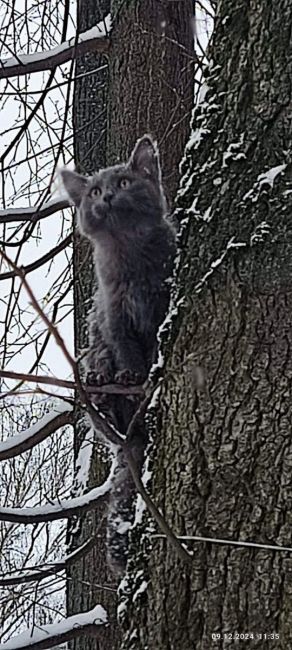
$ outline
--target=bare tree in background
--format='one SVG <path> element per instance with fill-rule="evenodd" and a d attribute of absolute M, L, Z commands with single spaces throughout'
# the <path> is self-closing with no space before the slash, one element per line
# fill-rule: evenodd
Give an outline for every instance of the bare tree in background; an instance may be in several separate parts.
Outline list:
<path fill-rule="evenodd" d="M 1 82 L 1 202 L 1 246 L 16 262 L 23 265 L 53 321 L 66 331 L 72 308 L 71 250 L 71 220 L 68 212 L 54 214 L 54 228 L 42 220 L 53 208 L 42 209 L 51 193 L 51 184 L 57 165 L 71 160 L 70 127 L 71 82 L 72 64 L 66 69 L 52 68 L 45 75 L 29 76 L 9 77 Z M 17 382 L 1 378 L 1 441 L 7 438 L 17 444 L 15 433 L 30 431 L 40 443 L 37 448 L 20 440 L 20 447 L 10 450 L 7 441 L 1 445 L 0 458 L 1 506 L 35 506 L 68 496 L 72 478 L 72 436 L 64 427 L 54 434 L 56 429 L 73 421 L 68 405 L 65 410 L 58 400 L 35 392 L 33 384 L 26 384 L 20 376 Z M 58 560 L 65 543 L 65 522 L 24 525 L 2 521 L 0 525 L 1 565 L 1 578 L 11 574 L 15 580 L 13 585 L 2 584 L 0 610 L 2 639 L 28 626 L 50 623 L 59 615 L 65 616 L 64 599 L 64 570 L 41 582 L 18 583 L 20 569 Z M 0 357 L 2 369 L 37 375 L 56 372 L 57 358 L 53 369 L 48 365 L 52 349 L 51 336 L 28 303 L 22 287 L 13 270 L 0 260 L 1 301 Z M 24 17 L 18 3 L 1 4 L 1 61 L 16 53 L 51 48 L 65 41 L 69 32 L 74 33 L 68 3 L 42 3 L 28 6 Z M 51 437 L 44 442 L 37 432 L 51 419 Z M 13 394 L 5 399 L 4 393 L 13 386 Z M 35 204 L 35 208 L 25 211 L 22 207 Z M 0 68 L 3 75 L 5 64 Z"/>
<path fill-rule="evenodd" d="M 58 165 L 71 162 L 74 142 L 75 162 L 82 171 L 90 172 L 102 165 L 127 156 L 137 136 L 148 130 L 157 137 L 162 152 L 168 198 L 173 200 L 178 182 L 178 166 L 187 137 L 190 112 L 193 102 L 193 79 L 200 60 L 194 55 L 192 41 L 192 3 L 187 0 L 177 7 L 165 2 L 151 5 L 146 13 L 142 2 L 138 3 L 135 11 L 124 3 L 112 2 L 112 31 L 107 17 L 107 2 L 94 6 L 79 2 L 77 31 L 72 21 L 73 3 L 41 3 L 28 5 L 25 17 L 15 1 L 11 6 L 3 3 L 1 40 L 3 59 L 0 70 L 2 110 L 6 108 L 7 125 L 2 133 L 1 178 L 3 208 L 0 212 L 2 254 L 0 279 L 3 289 L 1 304 L 1 398 L 3 443 L 0 448 L 5 488 L 0 516 L 3 523 L 3 548 L 9 548 L 4 556 L 0 583 L 4 588 L 5 639 L 27 624 L 33 629 L 34 647 L 51 647 L 79 636 L 75 648 L 90 647 L 82 635 L 93 635 L 92 647 L 106 647 L 105 643 L 118 643 L 114 619 L 116 585 L 108 584 L 103 565 L 104 544 L 98 503 L 106 500 L 107 487 L 93 488 L 102 481 L 105 469 L 96 453 L 96 441 L 87 436 L 79 416 L 75 431 L 75 460 L 80 459 L 80 445 L 87 446 L 75 484 L 75 498 L 67 499 L 70 486 L 70 435 L 59 428 L 73 423 L 72 389 L 79 387 L 69 343 L 73 288 L 74 292 L 75 350 L 85 344 L 85 320 L 92 287 L 92 276 L 88 249 L 75 233 L 74 263 L 72 268 L 70 249 L 72 243 L 71 220 L 67 201 L 61 194 L 52 194 L 54 174 Z M 69 617 L 68 622 L 44 629 L 44 637 L 40 638 L 39 626 L 50 623 L 62 612 L 62 601 L 56 601 L 56 593 L 64 588 L 64 570 L 66 574 L 68 613 L 90 610 L 84 619 Z M 76 523 L 70 529 L 71 552 L 64 549 L 64 525 L 59 529 L 51 522 L 73 517 Z M 94 608 L 97 602 L 104 602 L 104 594 L 108 609 L 112 610 L 110 631 L 104 631 L 105 612 Z M 11 540 L 21 539 L 29 548 L 19 558 L 11 552 Z M 17 431 L 24 430 L 23 436 L 14 436 L 13 421 L 17 422 Z M 25 648 L 29 638 L 21 636 L 17 645 Z M 65 358 L 64 371 L 60 362 L 61 352 Z M 83 513 L 89 510 L 96 514 L 85 517 Z M 87 447 L 94 449 L 93 462 Z M 130 56 L 125 67 L 124 52 Z M 80 491 L 90 489 L 83 499 Z M 123 114 L 129 121 L 120 122 Z"/>
<path fill-rule="evenodd" d="M 81 76 L 75 81 L 73 104 L 74 138 L 74 157 L 76 166 L 80 172 L 90 174 L 106 165 L 108 74 L 108 59 L 97 53 L 90 53 L 76 60 L 76 73 Z M 106 522 L 105 515 L 106 505 L 97 505 L 96 509 L 80 517 L 78 524 L 69 522 L 68 541 L 71 550 L 77 548 L 90 538 L 95 537 L 95 543 L 85 556 L 68 568 L 68 579 L 66 596 L 68 615 L 89 609 L 97 602 L 103 603 L 112 620 L 115 620 L 116 598 L 116 587 L 107 572 L 105 548 Z M 75 415 L 74 440 L 75 472 L 75 492 L 79 493 L 100 483 L 107 477 L 110 463 L 106 464 L 107 454 L 103 446 L 99 444 L 88 424 L 77 409 Z M 73 269 L 74 275 L 74 346 L 76 354 L 87 345 L 87 315 L 90 307 L 93 290 L 94 273 L 89 242 L 80 236 L 75 229 L 74 236 Z M 78 1 L 77 30 L 80 34 L 98 23 L 110 11 L 110 2 L 106 0 L 100 2 L 82 0 Z M 115 626 L 111 625 L 102 631 L 102 637 L 109 647 L 114 647 L 116 632 Z M 99 641 L 81 637 L 72 642 L 72 647 L 99 647 Z M 84 464 L 88 470 L 84 478 Z"/>

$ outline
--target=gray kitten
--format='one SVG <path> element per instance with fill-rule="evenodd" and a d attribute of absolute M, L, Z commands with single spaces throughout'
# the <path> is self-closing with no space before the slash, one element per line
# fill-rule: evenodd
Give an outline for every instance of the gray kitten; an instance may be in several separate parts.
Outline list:
<path fill-rule="evenodd" d="M 128 162 L 105 169 L 88 178 L 66 169 L 61 172 L 64 185 L 70 198 L 77 207 L 79 230 L 92 242 L 98 288 L 96 292 L 90 317 L 89 348 L 86 359 L 87 382 L 101 384 L 110 382 L 141 383 L 146 379 L 157 350 L 157 330 L 164 318 L 169 304 L 169 284 L 167 280 L 171 273 L 175 249 L 175 238 L 173 229 L 165 219 L 166 205 L 162 186 L 158 150 L 150 135 L 144 135 L 136 144 Z M 132 500 L 134 489 L 132 478 L 125 460 L 120 449 L 118 457 L 118 465 L 114 479 L 108 518 L 108 538 L 110 546 L 110 564 L 119 572 L 124 569 L 127 550 L 127 523 L 132 521 Z M 121 432 L 125 433 L 138 404 L 136 400 L 119 397 L 110 400 L 109 414 Z M 146 441 L 143 423 L 137 422 L 129 443 L 138 467 L 141 468 Z"/>
<path fill-rule="evenodd" d="M 145 380 L 155 356 L 157 330 L 165 315 L 169 300 L 169 289 L 165 281 L 170 275 L 175 248 L 173 229 L 164 218 L 165 210 L 165 199 L 161 183 L 161 173 L 157 148 L 150 136 L 145 136 L 137 142 L 128 163 L 107 168 L 88 178 L 66 169 L 61 172 L 64 185 L 71 199 L 78 209 L 79 230 L 92 241 L 98 288 L 94 298 L 94 305 L 91 317 L 89 352 L 87 359 L 88 370 L 95 373 L 87 378 L 100 384 L 110 382 L 137 383 Z"/>

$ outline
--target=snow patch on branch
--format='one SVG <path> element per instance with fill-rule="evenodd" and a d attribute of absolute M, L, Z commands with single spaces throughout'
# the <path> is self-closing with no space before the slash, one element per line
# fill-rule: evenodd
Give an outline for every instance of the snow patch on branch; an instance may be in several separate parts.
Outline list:
<path fill-rule="evenodd" d="M 54 206 L 59 203 L 64 202 L 69 203 L 67 195 L 63 192 L 50 198 L 50 200 L 44 203 L 39 209 L 34 206 L 10 208 L 0 210 L 0 217 L 14 216 L 18 216 L 23 214 L 26 215 L 32 215 L 37 212 L 41 212 Z"/>
<path fill-rule="evenodd" d="M 65 500 L 61 500 L 57 502 L 36 507 L 20 508 L 4 507 L 0 508 L 0 521 L 16 521 L 19 519 L 19 523 L 32 523 L 35 521 L 43 521 L 66 518 L 72 514 L 75 514 L 75 510 L 84 508 L 107 494 L 112 489 L 112 479 L 114 471 L 115 461 L 113 463 L 110 474 L 106 481 L 101 485 L 80 496 Z"/>
<path fill-rule="evenodd" d="M 39 420 L 34 424 L 24 431 L 16 435 L 10 437 L 0 443 L 0 454 L 7 451 L 12 449 L 16 446 L 20 445 L 34 437 L 37 433 L 53 420 L 57 417 L 56 416 L 65 412 L 73 410 L 73 406 L 67 402 L 63 400 L 58 399 L 54 401 L 54 405 L 46 415 Z"/>
<path fill-rule="evenodd" d="M 74 628 L 82 628 L 91 625 L 101 626 L 107 624 L 107 612 L 101 605 L 97 605 L 90 611 L 83 613 L 76 614 L 67 618 L 60 622 L 46 625 L 37 628 L 36 626 L 32 629 L 22 633 L 4 644 L 0 644 L 0 650 L 24 650 L 27 648 L 32 648 L 38 644 L 45 641 L 52 641 L 55 637 L 58 644 L 58 639 L 74 630 Z M 50 644 L 48 647 L 52 647 Z"/>
<path fill-rule="evenodd" d="M 110 31 L 112 26 L 110 13 L 102 21 L 95 26 L 78 35 L 78 40 L 74 37 L 49 50 L 41 52 L 37 52 L 30 54 L 19 55 L 16 57 L 12 57 L 2 62 L 1 67 L 5 69 L 12 67 L 21 65 L 26 66 L 34 62 L 41 62 L 59 55 L 80 43 L 88 41 L 106 37 Z"/>

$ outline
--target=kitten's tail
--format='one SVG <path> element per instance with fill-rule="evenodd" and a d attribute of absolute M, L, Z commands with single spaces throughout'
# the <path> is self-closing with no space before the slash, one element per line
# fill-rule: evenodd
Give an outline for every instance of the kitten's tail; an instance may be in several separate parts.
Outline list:
<path fill-rule="evenodd" d="M 109 568 L 115 576 L 120 577 L 124 573 L 126 565 L 128 552 L 128 535 L 129 529 L 133 521 L 133 502 L 135 490 L 132 477 L 125 457 L 121 448 L 117 453 L 117 463 L 113 478 L 108 509 L 107 526 L 107 559 Z"/>
<path fill-rule="evenodd" d="M 129 530 L 134 520 L 134 501 L 136 490 L 128 462 L 122 449 L 120 447 L 117 452 L 117 461 L 112 483 L 108 510 L 107 527 L 107 558 L 108 564 L 111 570 L 116 577 L 121 578 L 124 572 L 126 567 L 128 553 L 128 538 Z M 141 429 L 141 423 L 137 424 L 135 431 L 128 442 L 130 450 L 138 472 L 141 473 L 146 443 L 144 427 Z"/>

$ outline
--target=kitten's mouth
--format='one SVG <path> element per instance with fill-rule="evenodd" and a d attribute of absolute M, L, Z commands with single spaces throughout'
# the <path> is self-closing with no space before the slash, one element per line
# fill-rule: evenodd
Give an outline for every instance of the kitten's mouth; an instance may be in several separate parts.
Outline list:
<path fill-rule="evenodd" d="M 108 217 L 110 212 L 109 207 L 109 206 L 104 205 L 106 206 L 100 206 L 98 210 L 94 210 L 93 213 L 93 214 L 95 221 L 99 223 L 103 221 Z"/>

